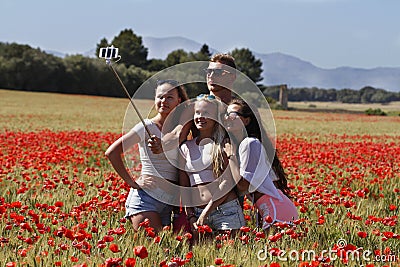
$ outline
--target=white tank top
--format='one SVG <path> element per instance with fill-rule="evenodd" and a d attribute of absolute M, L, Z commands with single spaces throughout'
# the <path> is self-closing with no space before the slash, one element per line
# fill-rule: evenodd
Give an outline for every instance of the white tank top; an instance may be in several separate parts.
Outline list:
<path fill-rule="evenodd" d="M 185 170 L 189 177 L 191 186 L 207 183 L 213 182 L 215 180 L 214 175 L 212 169 L 212 157 L 211 159 L 213 143 L 209 142 L 204 145 L 197 145 L 196 142 L 197 138 L 194 139 L 184 142 L 181 147 L 182 154 L 186 161 L 185 164 Z"/>

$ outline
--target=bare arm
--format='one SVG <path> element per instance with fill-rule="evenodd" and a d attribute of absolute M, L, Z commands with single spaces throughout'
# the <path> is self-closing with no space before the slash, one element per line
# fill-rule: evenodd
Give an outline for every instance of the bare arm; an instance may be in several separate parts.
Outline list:
<path fill-rule="evenodd" d="M 161 140 L 155 141 L 151 149 L 153 153 L 158 154 L 164 152 L 162 151 L 167 151 L 178 148 L 180 144 L 186 140 L 189 133 L 192 125 L 193 113 L 193 108 L 191 103 L 188 103 L 185 108 L 179 116 L 179 120 L 176 125 L 173 129 L 165 133 Z M 165 122 L 164 125 L 168 126 L 170 124 L 174 125 L 177 122 L 173 121 L 174 116 L 169 116 Z M 166 129 L 170 129 L 167 126 Z"/>
<path fill-rule="evenodd" d="M 229 167 L 232 174 L 233 179 L 235 180 L 237 184 L 236 185 L 238 190 L 242 192 L 247 192 L 249 187 L 250 183 L 246 180 L 240 175 L 240 169 L 238 161 L 236 157 L 237 156 L 231 156 L 229 160 Z"/>
<path fill-rule="evenodd" d="M 191 202 L 190 195 L 184 193 L 182 194 L 181 195 L 181 200 L 185 207 L 185 211 L 187 218 L 192 229 L 195 229 L 195 225 L 196 219 L 195 212 L 193 207 L 186 207 L 185 204 L 189 202 Z M 190 182 L 188 175 L 184 170 L 180 169 L 179 172 L 179 185 L 183 187 L 191 187 Z"/>
<path fill-rule="evenodd" d="M 231 144 L 225 140 L 224 148 L 225 154 L 229 155 L 228 166 L 230 170 L 231 174 L 233 178 L 236 183 L 237 189 L 242 192 L 247 192 L 250 183 L 246 180 L 240 175 L 240 168 L 238 160 L 236 156 L 237 147 Z"/>
<path fill-rule="evenodd" d="M 210 213 L 212 211 L 215 209 L 224 202 L 228 195 L 227 193 L 226 195 L 225 195 L 217 200 L 215 200 L 211 199 L 203 210 L 196 223 L 196 225 L 202 225 L 204 224 L 206 219 Z"/>
<path fill-rule="evenodd" d="M 119 175 L 129 186 L 133 188 L 138 189 L 144 186 L 151 186 L 152 182 L 149 180 L 141 179 L 141 186 L 133 179 L 128 171 L 125 166 L 123 159 L 124 148 L 128 148 L 136 144 L 140 141 L 140 137 L 138 136 L 136 132 L 131 131 L 118 139 L 106 150 L 105 155 L 110 161 L 112 165 L 115 170 Z"/>

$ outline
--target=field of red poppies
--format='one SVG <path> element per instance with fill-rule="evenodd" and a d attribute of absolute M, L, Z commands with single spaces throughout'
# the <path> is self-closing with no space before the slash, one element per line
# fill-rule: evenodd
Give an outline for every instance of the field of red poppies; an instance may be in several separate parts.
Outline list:
<path fill-rule="evenodd" d="M 104 152 L 108 145 L 121 135 L 116 130 L 104 131 L 98 120 L 92 127 L 88 124 L 91 114 L 98 114 L 100 105 L 74 121 L 74 125 L 81 123 L 81 129 L 68 128 L 69 123 L 60 118 L 54 118 L 54 124 L 62 127 L 43 127 L 43 119 L 52 114 L 52 109 L 39 113 L 34 103 L 12 116 L 9 109 L 22 104 L 14 103 L 19 97 L 5 99 L 5 108 L 0 111 L 0 185 L 2 192 L 0 199 L 0 241 L 1 249 L 0 266 L 269 266 L 398 266 L 400 262 L 400 229 L 398 219 L 400 199 L 400 117 L 370 117 L 363 115 L 313 113 L 289 111 L 278 111 L 274 113 L 277 127 L 277 145 L 280 157 L 289 176 L 289 183 L 301 217 L 292 228 L 284 224 L 276 225 L 275 230 L 267 233 L 255 229 L 252 206 L 248 201 L 244 204 L 248 226 L 243 228 L 235 239 L 225 235 L 204 238 L 209 229 L 204 226 L 200 244 L 190 246 L 192 235 L 187 233 L 174 234 L 169 227 L 157 234 L 145 222 L 140 232 L 134 233 L 129 222 L 124 219 L 124 203 L 129 189 L 122 179 L 117 176 L 104 156 Z M 89 98 L 84 101 L 105 101 L 103 105 L 109 104 L 108 99 Z M 61 107 L 64 100 L 60 95 L 57 108 Z M 134 173 L 139 174 L 140 166 L 138 161 Z M 128 104 L 117 100 L 114 105 Z M 83 101 L 80 96 L 73 96 L 79 101 Z"/>

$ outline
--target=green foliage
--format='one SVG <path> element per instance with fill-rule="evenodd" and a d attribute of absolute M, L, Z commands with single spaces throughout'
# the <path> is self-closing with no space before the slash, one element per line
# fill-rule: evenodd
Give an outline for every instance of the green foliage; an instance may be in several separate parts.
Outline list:
<path fill-rule="evenodd" d="M 261 101 L 265 100 L 264 99 L 260 99 L 259 94 L 255 92 L 246 92 L 241 94 L 241 97 L 249 101 L 249 103 L 250 103 L 257 107 L 261 107 Z"/>
<path fill-rule="evenodd" d="M 0 80 L 0 86 L 4 88 L 11 88 L 29 90 L 53 90 L 57 79 L 60 79 L 65 70 L 62 59 L 45 53 L 38 49 L 34 49 L 26 45 L 19 45 L 14 43 L 9 45 L 5 44 L 0 44 L 0 73 L 2 73 Z"/>
<path fill-rule="evenodd" d="M 114 88 L 118 85 L 111 73 L 104 64 L 95 59 L 85 57 L 81 55 L 75 55 L 73 56 L 69 56 L 64 59 L 64 63 L 66 68 L 66 72 L 61 84 L 59 85 L 62 91 L 65 92 L 77 94 L 100 95 L 104 96 L 108 95 L 113 96 L 124 96 L 121 94 L 117 94 L 113 93 L 112 88 Z"/>
<path fill-rule="evenodd" d="M 263 78 L 261 74 L 263 70 L 262 68 L 262 64 L 261 60 L 255 58 L 253 54 L 250 50 L 246 48 L 241 48 L 243 49 L 234 49 L 230 54 L 235 58 L 235 62 L 238 69 L 251 79 L 252 81 L 256 83 L 260 82 Z"/>
<path fill-rule="evenodd" d="M 4 59 L 21 58 L 26 51 L 30 51 L 33 49 L 28 45 L 22 45 L 15 43 L 7 44 L 9 43 L 1 43 L 0 41 L 0 56 L 4 58 Z"/>
<path fill-rule="evenodd" d="M 87 94 L 94 95 L 126 97 L 124 93 L 110 71 L 104 63 L 96 58 L 88 58 L 81 55 L 68 56 L 64 59 L 47 54 L 39 49 L 35 49 L 29 46 L 15 43 L 0 43 L 0 88 L 6 88 L 24 90 Z M 147 59 L 148 53 L 147 48 L 143 46 L 142 37 L 138 36 L 130 29 L 124 29 L 110 43 L 106 38 L 102 38 L 96 47 L 96 57 L 101 47 L 106 47 L 112 44 L 117 47 L 122 58 L 121 63 L 117 65 L 119 74 L 130 91 L 134 93 L 143 82 L 154 74 L 168 67 L 187 62 L 196 61 L 208 61 L 211 55 L 208 45 L 204 43 L 198 52 L 189 52 L 179 49 L 172 51 L 165 60 L 159 59 Z M 391 92 L 367 86 L 359 90 L 345 89 L 338 90 L 334 89 L 310 88 L 288 88 L 288 101 L 334 101 L 346 103 L 388 103 L 392 101 L 400 101 L 400 93 Z M 262 62 L 254 57 L 253 53 L 247 48 L 232 50 L 231 55 L 235 58 L 238 69 L 249 77 L 255 83 L 262 81 Z M 260 89 L 267 98 L 278 100 L 279 96 L 280 85 L 272 86 L 265 86 L 259 85 Z M 192 97 L 208 91 L 204 84 L 194 84 L 186 85 L 188 93 Z M 187 73 L 177 73 L 176 79 L 181 81 L 190 80 Z"/>
<path fill-rule="evenodd" d="M 193 52 L 186 52 L 186 51 L 182 49 L 178 49 L 173 51 L 168 54 L 166 59 L 165 60 L 165 66 L 168 67 L 176 65 L 182 63 L 194 61 L 207 61 L 210 59 L 211 53 L 210 53 L 208 45 L 204 44 L 203 45 L 199 51 L 195 53 Z"/>
<path fill-rule="evenodd" d="M 43 52 L 39 49 L 35 49 L 27 45 L 9 44 L 0 43 L 0 77 L 0 87 L 23 90 L 56 92 L 91 95 L 108 96 L 125 97 L 125 93 L 120 89 L 120 85 L 115 78 L 104 62 L 96 58 L 91 58 L 80 55 L 76 55 L 68 56 L 63 59 Z M 126 67 L 122 64 L 117 66 L 120 77 L 133 94 L 142 83 L 152 75 L 152 72 L 134 66 Z M 104 37 L 98 45 L 97 49 L 108 46 L 107 40 Z"/>
<path fill-rule="evenodd" d="M 165 61 L 166 66 L 169 67 L 178 64 L 191 61 L 190 59 L 189 61 L 189 54 L 185 51 L 182 49 L 178 49 L 169 53 Z"/>
<path fill-rule="evenodd" d="M 381 116 L 385 116 L 388 114 L 386 113 L 379 108 L 375 109 L 370 108 L 366 110 L 365 113 L 367 115 Z"/>
<path fill-rule="evenodd" d="M 273 99 L 277 101 L 279 98 L 280 86 L 278 85 L 276 86 L 264 86 L 260 87 L 260 88 L 265 96 Z"/>
<path fill-rule="evenodd" d="M 302 87 L 304 88 L 288 88 L 288 101 L 319 101 L 323 102 L 330 101 L 335 101 L 345 103 L 388 103 L 392 101 L 400 101 L 400 93 L 389 92 L 382 89 L 377 89 L 369 86 L 363 88 L 359 90 L 345 89 L 338 90 L 334 89 L 325 89 L 313 87 L 311 88 Z M 279 100 L 280 85 L 276 85 L 274 86 L 264 86 L 260 87 L 266 97 L 270 97 Z"/>
<path fill-rule="evenodd" d="M 106 38 L 102 38 L 104 39 L 101 39 L 99 44 L 97 44 L 96 49 L 95 55 L 93 55 L 97 57 L 99 55 L 100 49 L 101 48 L 102 48 L 110 46 L 107 39 Z"/>
<path fill-rule="evenodd" d="M 142 84 L 149 78 L 151 77 L 152 73 L 148 71 L 142 69 L 133 65 L 121 72 L 123 81 L 127 88 L 130 92 L 131 96 L 133 95 L 140 86 Z M 153 92 L 150 97 L 153 98 Z"/>
<path fill-rule="evenodd" d="M 115 37 L 112 41 L 112 45 L 119 48 L 119 53 L 122 59 L 121 63 L 125 64 L 126 67 L 132 65 L 140 67 L 146 66 L 148 62 L 147 61 L 148 49 L 143 46 L 142 41 L 142 37 L 137 35 L 130 29 L 125 29 L 119 33 L 119 35 Z"/>
<path fill-rule="evenodd" d="M 268 96 L 267 95 L 266 100 L 270 105 L 273 104 L 277 103 L 277 101 L 273 98 Z"/>
<path fill-rule="evenodd" d="M 203 44 L 203 45 L 198 53 L 199 55 L 203 56 L 203 59 L 199 59 L 202 60 L 208 60 L 211 56 L 212 55 L 207 44 Z"/>
<path fill-rule="evenodd" d="M 151 59 L 148 61 L 147 70 L 150 71 L 160 71 L 166 68 L 167 66 L 165 61 L 161 59 Z"/>

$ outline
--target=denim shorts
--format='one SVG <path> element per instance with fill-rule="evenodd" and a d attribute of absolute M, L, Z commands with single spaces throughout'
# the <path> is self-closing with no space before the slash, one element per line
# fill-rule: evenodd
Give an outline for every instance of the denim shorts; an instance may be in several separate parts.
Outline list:
<path fill-rule="evenodd" d="M 235 199 L 226 203 L 224 203 L 219 206 L 208 215 L 206 222 L 207 225 L 211 227 L 213 231 L 222 230 L 230 230 L 239 229 L 243 226 L 245 226 L 245 222 L 244 218 L 243 211 L 238 200 L 239 199 Z M 195 207 L 195 214 L 198 219 L 203 209 Z"/>
<path fill-rule="evenodd" d="M 135 189 L 131 188 L 125 204 L 126 211 L 125 218 L 129 218 L 130 216 L 138 214 L 142 212 L 150 211 L 157 212 L 160 216 L 162 225 L 171 225 L 171 215 L 173 208 L 172 206 L 164 203 L 152 197 L 142 189 Z"/>

